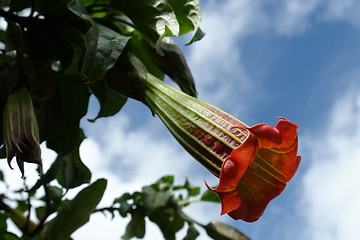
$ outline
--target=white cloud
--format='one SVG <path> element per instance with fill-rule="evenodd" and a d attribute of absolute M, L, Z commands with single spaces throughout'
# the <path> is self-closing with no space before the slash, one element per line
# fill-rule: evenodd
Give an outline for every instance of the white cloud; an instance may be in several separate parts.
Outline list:
<path fill-rule="evenodd" d="M 342 0 L 340 1 L 336 0 L 332 0 L 330 1 L 326 1 L 327 5 L 326 3 L 324 14 L 324 19 L 332 21 L 346 21 L 358 27 L 360 27 L 360 2 L 356 0 Z"/>
<path fill-rule="evenodd" d="M 360 212 L 360 175 L 359 175 L 360 163 L 360 88 L 358 84 L 352 84 L 345 94 L 337 100 L 329 117 L 330 122 L 327 127 L 325 133 L 317 136 L 312 135 L 307 137 L 305 141 L 311 152 L 311 165 L 304 177 L 304 186 L 305 192 L 304 201 L 301 207 L 302 212 L 306 221 L 309 225 L 307 231 L 308 239 L 318 240 L 327 240 L 358 239 L 358 227 Z M 358 81 L 360 78 L 360 74 L 354 77 Z"/>
<path fill-rule="evenodd" d="M 274 26 L 275 31 L 282 35 L 286 35 L 289 36 L 301 33 L 306 30 L 309 25 L 309 15 L 313 13 L 316 9 L 317 5 L 319 4 L 319 0 L 286 0 L 279 4 L 275 3 L 278 4 L 277 10 L 275 16 L 269 16 L 269 23 L 274 22 Z M 275 17 L 275 21 L 271 18 Z"/>

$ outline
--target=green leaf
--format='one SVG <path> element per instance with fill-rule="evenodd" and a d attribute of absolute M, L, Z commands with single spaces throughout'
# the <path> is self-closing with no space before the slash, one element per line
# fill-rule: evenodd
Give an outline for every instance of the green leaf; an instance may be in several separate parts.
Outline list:
<path fill-rule="evenodd" d="M 190 224 L 188 228 L 187 234 L 184 238 L 183 240 L 195 240 L 199 235 L 199 233 L 193 224 Z"/>
<path fill-rule="evenodd" d="M 0 236 L 2 232 L 3 233 L 7 231 L 7 225 L 6 221 L 8 218 L 9 217 L 5 214 L 0 214 Z"/>
<path fill-rule="evenodd" d="M 78 148 L 79 143 L 82 139 L 82 130 L 79 128 L 80 120 L 87 112 L 89 98 L 90 94 L 88 89 L 77 76 L 65 75 L 59 75 L 57 77 L 57 82 L 59 90 L 57 97 L 60 102 L 56 104 L 61 108 L 52 113 L 56 116 L 57 114 L 59 119 L 55 118 L 56 130 L 47 140 L 47 146 L 57 152 L 59 158 L 60 158 L 73 152 L 74 148 Z"/>
<path fill-rule="evenodd" d="M 178 36 L 180 31 L 180 27 L 175 14 L 173 10 L 166 0 L 140 0 L 124 1 L 112 0 L 111 3 L 112 6 L 124 12 L 132 21 L 135 25 L 136 29 L 142 33 L 143 35 L 147 37 L 153 46 L 161 39 L 166 36 Z"/>
<path fill-rule="evenodd" d="M 205 32 L 202 31 L 201 28 L 198 28 L 194 34 L 192 38 L 186 45 L 189 45 L 195 42 L 200 40 L 205 36 Z"/>
<path fill-rule="evenodd" d="M 213 202 L 221 203 L 221 201 L 217 194 L 209 190 L 207 190 L 202 196 L 200 200 L 202 201 L 206 201 Z"/>
<path fill-rule="evenodd" d="M 120 204 L 119 211 L 119 212 L 122 217 L 126 217 L 126 216 L 131 209 L 132 211 L 132 208 L 133 204 L 129 204 L 128 201 L 128 200 L 132 199 L 132 195 L 128 193 L 124 193 L 121 197 L 115 199 L 113 203 L 115 204 L 118 203 Z"/>
<path fill-rule="evenodd" d="M 153 57 L 148 52 L 149 47 L 152 51 L 156 51 L 142 35 L 137 31 L 133 31 L 131 34 L 131 40 L 128 42 L 132 44 L 131 45 L 132 53 L 138 58 L 139 58 L 146 68 L 150 73 L 158 78 L 163 80 L 165 75 L 164 72 L 159 69 L 155 63 Z"/>
<path fill-rule="evenodd" d="M 4 38 L 5 50 L 10 51 L 14 50 L 18 50 L 20 46 L 22 37 L 21 29 L 19 25 L 11 21 L 8 21 L 7 23 L 8 25 L 5 34 Z"/>
<path fill-rule="evenodd" d="M 138 58 L 128 52 L 127 54 L 123 54 L 118 63 L 106 74 L 105 78 L 111 88 L 117 92 L 123 95 L 140 101 L 144 101 L 147 74 L 148 72 L 146 68 Z"/>
<path fill-rule="evenodd" d="M 124 36 L 106 27 L 99 24 L 93 23 L 93 26 L 85 36 L 85 44 L 87 50 L 84 59 L 83 67 L 81 72 L 90 79 L 90 83 L 94 83 L 103 77 L 107 71 L 113 67 L 118 59 L 129 39 L 129 37 Z"/>
<path fill-rule="evenodd" d="M 174 190 L 186 189 L 188 192 L 188 196 L 194 196 L 192 197 L 199 195 L 200 193 L 200 187 L 198 187 L 192 186 L 188 180 L 187 178 L 183 186 L 178 186 L 174 187 Z"/>
<path fill-rule="evenodd" d="M 167 190 L 168 191 L 159 191 L 152 186 L 144 186 L 142 192 L 143 190 L 144 202 L 144 206 L 149 212 L 157 211 L 158 208 L 166 206 L 171 196 L 171 191 Z"/>
<path fill-rule="evenodd" d="M 46 207 L 44 206 L 40 206 L 42 207 L 37 207 L 35 210 L 37 218 L 40 220 L 42 219 L 46 211 Z"/>
<path fill-rule="evenodd" d="M 157 224 L 163 234 L 164 238 L 164 239 L 171 240 L 175 240 L 175 236 L 176 232 L 180 230 L 184 225 L 184 220 L 180 214 L 179 213 L 178 208 L 177 210 L 175 206 L 168 205 L 170 206 L 168 206 L 164 208 L 159 208 L 158 210 L 148 214 L 149 219 L 153 222 Z"/>
<path fill-rule="evenodd" d="M 100 201 L 106 188 L 107 182 L 105 179 L 99 179 L 89 186 L 85 188 L 78 193 L 75 198 L 60 208 L 56 217 L 48 223 L 46 224 L 42 234 L 43 239 L 50 240 L 64 240 L 69 238 L 72 233 L 86 223 L 89 219 L 90 215 L 93 211 Z"/>
<path fill-rule="evenodd" d="M 90 120 L 88 121 L 94 122 L 97 118 L 112 116 L 119 112 L 120 110 L 126 102 L 127 98 L 113 90 L 114 89 L 110 88 L 107 82 L 103 80 L 101 80 L 91 86 L 91 88 L 94 94 L 97 98 L 100 104 L 100 110 L 96 118 Z"/>
<path fill-rule="evenodd" d="M 138 208 L 136 208 L 131 214 L 132 217 L 126 228 L 126 232 L 125 233 L 122 237 L 122 239 L 126 239 L 126 240 L 130 239 L 134 237 L 139 238 L 143 238 L 145 234 L 145 213 L 144 209 Z"/>
<path fill-rule="evenodd" d="M 159 55 L 154 48 L 147 47 L 147 52 L 152 58 L 157 67 L 170 77 L 172 80 L 178 84 L 182 91 L 193 97 L 197 96 L 194 79 L 188 66 L 185 58 L 181 50 L 174 41 L 169 38 L 164 38 L 158 45 L 164 55 Z"/>
<path fill-rule="evenodd" d="M 201 11 L 200 4 L 198 0 L 167 0 L 167 1 L 171 6 L 175 13 L 180 26 L 180 35 L 183 34 L 187 33 L 191 31 L 195 31 L 192 38 L 189 42 L 188 44 L 201 39 L 198 39 L 197 33 L 199 30 L 199 28 L 201 20 Z"/>
<path fill-rule="evenodd" d="M 207 233 L 212 239 L 217 240 L 250 240 L 250 238 L 249 238 L 240 232 L 226 224 L 219 222 L 214 221 L 205 226 L 205 229 Z"/>
<path fill-rule="evenodd" d="M 67 189 L 73 188 L 81 185 L 81 184 L 90 182 L 91 176 L 91 172 L 82 162 L 80 158 L 79 152 L 79 148 L 82 141 L 85 137 L 81 132 L 81 137 L 78 145 L 74 148 L 73 152 L 62 157 L 62 163 L 58 173 L 56 177 L 60 185 Z"/>
<path fill-rule="evenodd" d="M 129 37 L 121 35 L 121 34 L 109 28 L 96 23 L 88 13 L 82 4 L 80 0 L 74 0 L 68 6 L 70 10 L 79 17 L 88 22 L 91 26 L 90 30 L 86 33 L 85 38 L 86 53 L 84 59 L 83 66 L 81 71 L 88 79 L 89 77 L 91 83 L 94 83 L 103 77 L 107 71 L 113 67 L 117 61 L 129 39 Z"/>

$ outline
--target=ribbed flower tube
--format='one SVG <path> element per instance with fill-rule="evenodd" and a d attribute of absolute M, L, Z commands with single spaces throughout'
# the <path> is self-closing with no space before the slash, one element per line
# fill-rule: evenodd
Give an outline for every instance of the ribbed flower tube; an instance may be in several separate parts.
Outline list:
<path fill-rule="evenodd" d="M 245 124 L 217 108 L 205 102 L 192 97 L 177 90 L 157 79 L 151 75 L 148 75 L 146 92 L 145 96 L 147 103 L 152 110 L 162 121 L 182 146 L 198 161 L 213 174 L 219 178 L 221 167 L 224 161 L 230 154 L 235 149 L 240 146 L 247 136 L 246 131 L 233 128 L 235 126 L 247 128 Z"/>
<path fill-rule="evenodd" d="M 230 115 L 207 103 L 187 95 L 166 84 L 149 74 L 147 78 L 147 84 L 145 92 L 145 102 L 163 122 L 177 140 L 192 156 L 212 173 L 220 179 L 217 189 L 212 189 L 206 184 L 209 189 L 217 194 L 221 200 L 222 214 L 227 214 L 233 218 L 251 222 L 258 220 L 265 210 L 270 201 L 279 195 L 296 172 L 302 157 L 297 156 L 298 142 L 297 125 L 283 118 L 274 127 L 266 124 L 260 124 L 250 127 Z"/>

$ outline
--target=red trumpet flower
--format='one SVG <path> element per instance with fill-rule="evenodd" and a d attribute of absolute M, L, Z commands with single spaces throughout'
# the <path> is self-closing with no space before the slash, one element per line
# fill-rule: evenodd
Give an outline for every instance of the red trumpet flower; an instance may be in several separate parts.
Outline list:
<path fill-rule="evenodd" d="M 260 218 L 270 201 L 279 195 L 284 189 L 287 182 L 295 175 L 302 157 L 297 156 L 298 142 L 297 125 L 283 118 L 273 127 L 265 124 L 261 124 L 250 127 L 228 114 L 213 106 L 183 93 L 173 88 L 152 76 L 148 74 L 145 95 L 145 100 L 154 113 L 158 115 L 170 131 L 183 147 L 198 161 L 212 173 L 220 179 L 218 187 L 210 190 L 218 194 L 221 200 L 222 214 L 229 214 L 232 218 L 252 222 Z"/>
<path fill-rule="evenodd" d="M 243 219 L 244 221 L 251 222 L 258 220 L 263 213 L 269 202 L 280 194 L 284 189 L 287 183 L 295 174 L 301 161 L 301 157 L 297 155 L 298 142 L 297 135 L 297 125 L 282 118 L 275 127 L 264 124 L 260 124 L 246 129 L 248 131 L 248 135 L 244 142 L 237 148 L 233 150 L 223 163 L 220 174 L 220 182 L 216 189 L 207 188 L 217 193 L 221 200 L 222 206 L 222 214 L 228 214 L 235 219 Z"/>

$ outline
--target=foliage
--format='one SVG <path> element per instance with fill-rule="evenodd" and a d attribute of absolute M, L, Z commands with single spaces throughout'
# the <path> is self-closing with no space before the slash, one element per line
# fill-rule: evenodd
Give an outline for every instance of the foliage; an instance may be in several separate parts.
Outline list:
<path fill-rule="evenodd" d="M 140 101 L 144 99 L 145 78 L 148 72 L 162 80 L 167 74 L 185 93 L 196 97 L 195 83 L 181 50 L 170 37 L 193 32 L 188 44 L 200 40 L 204 35 L 200 28 L 201 13 L 198 0 L 131 0 L 126 1 L 110 0 L 0 0 L 0 17 L 7 23 L 0 30 L 0 123 L 3 118 L 3 110 L 9 96 L 25 87 L 30 94 L 37 120 L 40 140 L 57 153 L 57 157 L 48 170 L 42 175 L 34 186 L 25 186 L 16 193 L 14 198 L 4 194 L 0 194 L 0 239 L 20 239 L 16 234 L 7 231 L 7 220 L 11 219 L 20 230 L 22 239 L 69 239 L 71 234 L 87 222 L 92 213 L 102 211 L 119 212 L 122 217 L 132 216 L 122 239 L 145 236 L 145 217 L 157 224 L 166 239 L 175 239 L 175 233 L 187 224 L 188 229 L 186 239 L 195 239 L 198 235 L 195 225 L 204 228 L 212 239 L 225 239 L 229 226 L 218 223 L 201 224 L 193 220 L 183 212 L 182 208 L 191 203 L 190 199 L 199 195 L 199 189 L 190 185 L 188 181 L 182 186 L 173 186 L 173 177 L 169 176 L 162 178 L 153 185 L 143 187 L 142 192 L 126 193 L 114 201 L 114 205 L 104 209 L 95 209 L 101 199 L 106 187 L 106 179 L 91 180 L 91 172 L 82 161 L 79 154 L 79 147 L 85 136 L 79 124 L 88 110 L 89 98 L 93 93 L 100 103 L 100 110 L 96 118 L 89 120 L 94 121 L 99 118 L 112 116 L 119 112 L 129 97 Z M 218 201 L 217 197 L 207 191 L 198 201 Z M 68 199 L 67 191 L 82 186 L 82 188 L 73 199 Z M 4 146 L 0 150 L 0 158 L 7 158 Z M 2 127 L 0 128 L 0 144 L 4 143 Z M 32 206 L 32 201 L 41 201 L 40 207 Z M 187 191 L 187 196 L 183 197 L 178 191 Z M 226 239 L 238 239 L 234 229 L 235 234 Z M 31 215 L 35 210 L 36 216 Z M 38 197 L 41 191 L 43 195 Z"/>

